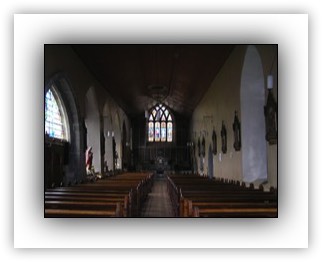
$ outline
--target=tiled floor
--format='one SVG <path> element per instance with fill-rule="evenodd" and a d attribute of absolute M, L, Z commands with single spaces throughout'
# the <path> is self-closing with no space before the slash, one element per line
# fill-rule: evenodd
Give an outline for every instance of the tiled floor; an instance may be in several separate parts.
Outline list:
<path fill-rule="evenodd" d="M 167 185 L 165 176 L 162 174 L 157 174 L 154 179 L 154 184 L 151 191 L 148 196 L 147 200 L 146 201 L 143 205 L 141 213 L 141 217 L 173 217 L 174 215 L 172 209 L 171 203 L 167 190 Z"/>

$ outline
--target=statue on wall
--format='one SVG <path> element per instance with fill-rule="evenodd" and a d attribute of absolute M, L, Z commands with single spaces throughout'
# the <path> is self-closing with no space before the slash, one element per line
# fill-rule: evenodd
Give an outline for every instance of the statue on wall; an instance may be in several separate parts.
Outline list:
<path fill-rule="evenodd" d="M 202 140 L 201 149 L 201 154 L 204 158 L 205 156 L 205 139 L 203 136 Z"/>
<path fill-rule="evenodd" d="M 277 142 L 277 104 L 272 93 L 271 89 L 269 89 L 268 94 L 267 103 L 265 107 L 264 106 L 264 111 L 266 123 L 266 139 L 269 143 L 270 144 L 276 144 Z"/>
<path fill-rule="evenodd" d="M 117 167 L 117 157 L 118 157 L 116 149 L 116 143 L 113 135 L 112 139 L 112 143 L 113 157 L 113 171 L 115 171 Z"/>
<path fill-rule="evenodd" d="M 241 147 L 241 131 L 240 122 L 237 115 L 237 111 L 235 111 L 234 124 L 233 122 L 234 139 L 234 143 L 233 145 L 236 151 L 240 151 Z"/>
<path fill-rule="evenodd" d="M 92 148 L 91 146 L 87 148 L 86 153 L 86 171 L 87 175 L 92 175 L 92 167 L 93 155 Z"/>
<path fill-rule="evenodd" d="M 215 156 L 217 153 L 217 138 L 216 134 L 215 129 L 213 129 L 212 138 L 213 149 L 212 151 Z"/>
<path fill-rule="evenodd" d="M 222 122 L 221 134 L 222 146 L 222 152 L 225 154 L 227 151 L 227 133 L 226 128 L 223 120 Z"/>
<path fill-rule="evenodd" d="M 201 154 L 201 149 L 200 138 L 198 138 L 198 154 L 199 158 Z"/>

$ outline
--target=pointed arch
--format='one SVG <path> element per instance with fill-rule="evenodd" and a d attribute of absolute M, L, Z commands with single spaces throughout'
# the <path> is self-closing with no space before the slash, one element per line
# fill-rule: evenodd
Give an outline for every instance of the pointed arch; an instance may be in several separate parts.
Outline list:
<path fill-rule="evenodd" d="M 82 126 L 82 121 L 80 115 L 79 105 L 71 83 L 66 75 L 62 73 L 58 73 L 50 78 L 46 83 L 44 93 L 45 109 L 46 111 L 46 95 L 50 89 L 57 98 L 64 111 L 66 125 L 68 129 L 65 146 L 63 150 L 64 158 L 63 160 L 51 167 L 52 159 L 53 154 L 52 154 L 50 146 L 47 148 L 48 139 L 45 139 L 45 187 L 52 186 L 52 184 L 59 185 L 65 185 L 83 180 L 85 176 L 85 167 L 84 144 L 82 143 L 84 134 Z M 59 174 L 59 169 L 63 175 L 57 175 L 57 171 Z M 49 141 L 49 145 L 53 142 Z"/>
<path fill-rule="evenodd" d="M 267 180 L 267 155 L 265 137 L 265 122 L 263 110 L 265 103 L 265 92 L 263 68 L 261 58 L 256 47 L 252 45 L 247 47 L 242 70 L 241 81 L 240 99 L 241 103 L 241 125 L 242 147 L 242 158 L 243 180 L 246 182 L 252 182 L 258 180 Z"/>

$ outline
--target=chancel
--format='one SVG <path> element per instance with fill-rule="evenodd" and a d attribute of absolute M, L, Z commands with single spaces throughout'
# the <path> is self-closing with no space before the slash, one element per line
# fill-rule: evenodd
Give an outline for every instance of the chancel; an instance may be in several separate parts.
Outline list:
<path fill-rule="evenodd" d="M 160 217 L 189 217 L 226 218 L 239 217 L 278 218 L 277 129 L 278 125 L 277 104 L 277 76 L 278 46 L 270 44 L 265 45 L 211 44 L 200 45 L 180 44 L 83 44 L 69 45 L 44 45 L 45 64 L 44 103 L 45 168 L 44 173 L 44 217 L 78 218 L 87 217 L 103 218 Z"/>

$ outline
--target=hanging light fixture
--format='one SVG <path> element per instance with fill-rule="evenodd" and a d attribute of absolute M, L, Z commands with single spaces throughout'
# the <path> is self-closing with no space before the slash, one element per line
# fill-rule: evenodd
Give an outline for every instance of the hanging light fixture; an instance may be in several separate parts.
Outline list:
<path fill-rule="evenodd" d="M 167 87 L 163 85 L 152 85 L 148 86 L 148 92 L 150 97 L 158 103 L 163 103 L 165 99 L 168 95 L 169 90 L 168 87 Z"/>

